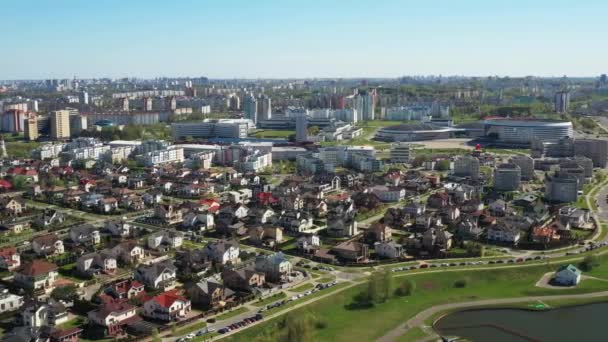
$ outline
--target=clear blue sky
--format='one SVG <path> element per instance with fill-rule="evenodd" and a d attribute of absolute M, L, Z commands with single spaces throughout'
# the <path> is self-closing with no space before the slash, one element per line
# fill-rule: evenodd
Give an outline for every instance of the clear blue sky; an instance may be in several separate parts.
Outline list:
<path fill-rule="evenodd" d="M 214 1 L 122 0 L 10 0 L 1 4 L 0 79 L 102 77 L 208 76 L 214 78 L 351 77 L 394 77 L 402 75 L 488 75 L 593 76 L 608 72 L 608 1 L 604 0 L 415 0 L 298 0 L 218 0 Z"/>

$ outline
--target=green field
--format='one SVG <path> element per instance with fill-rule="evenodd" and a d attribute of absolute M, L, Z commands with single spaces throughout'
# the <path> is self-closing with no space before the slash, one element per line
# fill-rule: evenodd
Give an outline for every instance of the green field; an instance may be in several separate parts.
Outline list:
<path fill-rule="evenodd" d="M 311 304 L 301 309 L 296 310 L 297 313 L 310 312 L 314 314 L 315 320 L 325 322 L 325 328 L 315 328 L 313 332 L 314 340 L 351 341 L 349 340 L 373 341 L 417 313 L 429 307 L 440 304 L 497 298 L 594 292 L 608 290 L 608 282 L 590 279 L 585 280 L 575 289 L 551 290 L 539 288 L 533 286 L 543 274 L 555 270 L 557 265 L 538 264 L 534 266 L 519 268 L 511 268 L 450 272 L 442 270 L 434 272 L 404 274 L 393 276 L 393 287 L 410 278 L 415 284 L 414 295 L 402 297 L 393 296 L 386 302 L 367 308 L 360 308 L 355 305 L 354 298 L 366 288 L 365 284 L 358 285 Z M 278 317 L 262 324 L 254 329 L 248 329 L 227 339 L 230 341 L 248 341 L 252 340 L 265 341 L 260 336 L 277 337 L 273 331 L 281 331 L 280 323 L 283 317 Z M 603 264 L 591 273 L 597 276 L 608 274 L 608 265 Z M 466 278 L 466 286 L 462 288 L 454 288 L 454 281 Z M 365 324 L 352 324 L 352 322 L 365 322 Z M 608 258 L 603 258 L 604 263 L 608 263 Z"/>
<path fill-rule="evenodd" d="M 301 285 L 290 290 L 293 292 L 303 292 L 311 289 L 314 288 L 314 285 L 310 283 L 306 283 L 306 284 Z"/>
<path fill-rule="evenodd" d="M 227 312 L 215 317 L 216 320 L 219 321 L 227 319 L 238 315 L 244 313 L 248 312 L 248 309 L 244 307 L 240 307 L 231 311 Z"/>
<path fill-rule="evenodd" d="M 254 137 L 259 138 L 286 138 L 293 134 L 295 134 L 295 131 L 289 130 L 260 130 L 254 134 Z"/>

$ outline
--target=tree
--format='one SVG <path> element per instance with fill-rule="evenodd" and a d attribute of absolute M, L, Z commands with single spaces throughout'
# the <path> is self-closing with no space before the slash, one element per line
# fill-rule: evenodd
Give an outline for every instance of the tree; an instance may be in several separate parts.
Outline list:
<path fill-rule="evenodd" d="M 63 286 L 57 287 L 51 292 L 51 297 L 56 300 L 70 302 L 78 298 L 77 290 L 75 286 L 73 285 L 67 285 Z"/>
<path fill-rule="evenodd" d="M 584 271 L 590 271 L 594 268 L 599 266 L 600 264 L 598 257 L 595 255 L 589 255 L 588 257 L 587 255 L 579 265 L 580 268 Z"/>
<path fill-rule="evenodd" d="M 285 340 L 291 342 L 308 342 L 313 341 L 312 333 L 313 329 L 313 323 L 309 313 L 301 314 L 289 313 L 285 319 L 285 323 L 286 333 Z"/>
<path fill-rule="evenodd" d="M 446 171 L 450 169 L 450 160 L 446 159 L 445 159 L 437 162 L 436 167 L 437 170 L 442 171 Z"/>
<path fill-rule="evenodd" d="M 19 176 L 14 177 L 12 181 L 12 185 L 15 190 L 24 190 L 27 184 L 27 177 L 21 175 L 17 175 Z"/>
<path fill-rule="evenodd" d="M 408 279 L 403 282 L 400 285 L 395 291 L 395 295 L 400 296 L 408 296 L 412 295 L 415 289 L 415 283 Z"/>
<path fill-rule="evenodd" d="M 160 336 L 159 335 L 158 329 L 154 329 L 153 328 L 152 333 L 153 342 L 161 342 L 162 340 Z"/>
<path fill-rule="evenodd" d="M 174 321 L 173 324 L 172 322 L 170 326 L 171 328 L 171 332 L 173 336 L 176 336 L 177 334 L 177 327 Z"/>
<path fill-rule="evenodd" d="M 318 126 L 314 126 L 314 125 L 307 128 L 308 135 L 309 135 L 313 136 L 318 134 L 320 132 L 320 128 Z"/>

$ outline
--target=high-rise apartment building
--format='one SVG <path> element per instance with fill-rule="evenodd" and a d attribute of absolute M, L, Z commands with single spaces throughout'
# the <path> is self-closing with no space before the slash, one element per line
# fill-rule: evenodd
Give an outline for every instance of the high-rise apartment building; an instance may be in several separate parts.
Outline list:
<path fill-rule="evenodd" d="M 393 143 L 391 146 L 390 155 L 391 162 L 396 163 L 409 163 L 412 158 L 411 144 L 404 142 L 397 143 Z"/>
<path fill-rule="evenodd" d="M 296 142 L 303 142 L 307 141 L 307 123 L 308 119 L 307 118 L 307 114 L 305 110 L 304 110 L 296 113 L 295 112 L 296 120 Z"/>
<path fill-rule="evenodd" d="M 58 110 L 52 112 L 50 116 L 51 136 L 54 139 L 66 139 L 70 138 L 70 112 L 67 110 Z"/>
<path fill-rule="evenodd" d="M 257 103 L 257 114 L 258 120 L 270 120 L 272 117 L 272 107 L 271 98 L 265 94 L 261 94 L 258 98 Z"/>
<path fill-rule="evenodd" d="M 560 91 L 555 94 L 554 104 L 555 106 L 555 111 L 558 113 L 565 113 L 569 110 L 570 94 L 568 91 Z"/>
<path fill-rule="evenodd" d="M 31 140 L 29 141 L 37 140 L 39 136 L 38 129 L 38 121 L 36 116 L 33 116 L 25 120 L 24 129 L 24 135 L 26 140 Z"/>
<path fill-rule="evenodd" d="M 257 107 L 257 101 L 255 97 L 251 94 L 247 94 L 244 98 L 243 103 L 244 118 L 252 120 L 252 121 L 257 124 L 258 120 Z"/>
<path fill-rule="evenodd" d="M 497 166 L 494 171 L 494 189 L 500 191 L 514 191 L 518 189 L 521 181 L 521 170 L 519 166 L 515 164 L 511 163 L 505 163 Z"/>

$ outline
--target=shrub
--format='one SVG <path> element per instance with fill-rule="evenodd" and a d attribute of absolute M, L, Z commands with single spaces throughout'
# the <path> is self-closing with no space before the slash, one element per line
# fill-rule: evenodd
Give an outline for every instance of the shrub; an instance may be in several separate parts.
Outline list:
<path fill-rule="evenodd" d="M 464 288 L 466 287 L 468 282 L 467 279 L 460 279 L 454 282 L 454 287 L 457 288 Z"/>
<path fill-rule="evenodd" d="M 579 265 L 580 268 L 584 271 L 590 271 L 594 268 L 600 265 L 599 260 L 596 255 L 589 255 L 588 257 L 587 255 Z"/>
<path fill-rule="evenodd" d="M 327 326 L 327 322 L 323 320 L 317 320 L 315 323 L 315 328 L 318 329 L 325 329 Z"/>
<path fill-rule="evenodd" d="M 395 291 L 395 295 L 400 296 L 408 296 L 412 295 L 415 289 L 415 284 L 414 282 L 410 280 L 405 280 L 407 281 L 402 282 L 399 286 Z"/>

